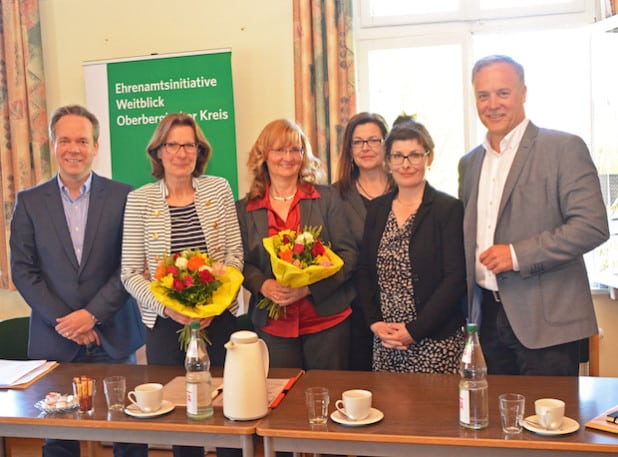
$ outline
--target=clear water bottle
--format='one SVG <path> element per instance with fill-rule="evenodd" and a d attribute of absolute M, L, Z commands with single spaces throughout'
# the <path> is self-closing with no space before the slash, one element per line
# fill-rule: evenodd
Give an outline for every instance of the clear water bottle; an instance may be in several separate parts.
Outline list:
<path fill-rule="evenodd" d="M 459 401 L 460 421 L 460 425 L 467 428 L 476 429 L 481 429 L 487 427 L 489 422 L 488 417 L 488 393 L 487 368 L 480 344 L 478 333 L 478 325 L 474 323 L 467 323 L 467 330 L 468 335 L 466 341 L 460 366 Z"/>
<path fill-rule="evenodd" d="M 186 402 L 187 416 L 192 419 L 203 419 L 213 416 L 213 411 L 212 398 L 211 394 L 212 390 L 212 381 L 210 371 L 210 360 L 206 350 L 205 343 L 200 334 L 200 326 L 199 322 L 193 322 L 190 324 L 191 332 L 190 342 L 188 346 L 185 360 L 186 376 Z"/>

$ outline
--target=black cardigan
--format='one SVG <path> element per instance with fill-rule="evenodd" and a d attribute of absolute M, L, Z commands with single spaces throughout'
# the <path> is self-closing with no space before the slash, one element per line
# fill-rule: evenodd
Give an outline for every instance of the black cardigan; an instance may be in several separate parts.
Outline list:
<path fill-rule="evenodd" d="M 460 201 L 444 193 L 438 191 L 426 183 L 422 201 L 414 220 L 409 247 L 409 254 L 413 272 L 413 279 L 417 319 L 406 323 L 406 327 L 416 342 L 427 337 L 443 339 L 452 335 L 463 323 L 462 301 L 466 291 L 463 234 L 463 207 Z M 397 194 L 396 190 L 369 202 L 357 276 L 358 296 L 368 324 L 383 320 L 380 303 L 376 263 L 378 247 L 383 234 L 392 202 Z"/>

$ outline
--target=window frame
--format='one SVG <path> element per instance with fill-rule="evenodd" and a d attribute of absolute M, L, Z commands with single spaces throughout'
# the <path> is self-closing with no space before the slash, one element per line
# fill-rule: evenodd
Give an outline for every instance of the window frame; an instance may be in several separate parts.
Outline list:
<path fill-rule="evenodd" d="M 600 3 L 583 0 L 566 0 L 559 4 L 543 4 L 521 7 L 485 9 L 481 8 L 481 0 L 459 0 L 459 7 L 454 11 L 418 14 L 399 14 L 380 16 L 372 14 L 372 1 L 380 2 L 385 0 L 355 0 L 359 26 L 363 28 L 402 25 L 414 25 L 432 23 L 491 20 L 509 18 L 550 15 L 582 15 L 585 19 L 593 9 L 596 12 L 601 9 Z"/>

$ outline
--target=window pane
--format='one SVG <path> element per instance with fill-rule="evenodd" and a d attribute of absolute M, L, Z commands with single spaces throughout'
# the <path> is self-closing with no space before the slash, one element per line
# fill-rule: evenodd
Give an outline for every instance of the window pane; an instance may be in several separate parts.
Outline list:
<path fill-rule="evenodd" d="M 434 0 L 430 1 L 424 0 L 370 0 L 370 6 L 371 16 L 385 16 L 408 15 L 414 15 L 449 12 L 458 10 L 459 6 L 459 0 Z"/>
<path fill-rule="evenodd" d="M 464 124 L 462 74 L 462 54 L 460 45 L 438 45 L 376 50 L 368 52 L 368 84 L 371 89 L 369 97 L 369 109 L 383 115 L 390 124 L 403 110 L 408 114 L 417 114 L 417 120 L 425 125 L 431 134 L 435 144 L 435 157 L 428 179 L 434 187 L 457 196 L 457 165 L 459 158 L 464 152 Z"/>
<path fill-rule="evenodd" d="M 473 34 L 473 50 L 475 59 L 492 54 L 508 54 L 524 66 L 527 89 L 526 112 L 527 117 L 538 126 L 561 130 L 576 134 L 582 137 L 590 147 L 591 142 L 590 121 L 590 57 L 588 33 L 581 29 L 566 29 L 557 31 L 551 31 L 485 34 Z M 477 140 L 481 139 L 485 131 L 483 127 L 478 130 Z"/>
<path fill-rule="evenodd" d="M 572 0 L 480 0 L 480 5 L 481 9 L 491 9 L 514 8 L 535 7 L 544 5 L 568 4 L 573 3 Z"/>
<path fill-rule="evenodd" d="M 594 257 L 594 272 L 592 276 L 595 281 L 616 287 L 618 282 L 618 136 L 616 132 L 618 124 L 618 84 L 616 76 L 618 72 L 618 59 L 609 57 L 618 55 L 618 33 L 614 32 L 605 33 L 595 33 L 592 38 L 592 82 L 593 114 L 592 118 L 593 140 L 592 154 L 598 168 L 602 192 L 606 203 L 609 209 L 611 239 L 596 250 Z"/>
<path fill-rule="evenodd" d="M 601 174 L 612 174 L 618 177 L 618 137 L 616 130 L 618 123 L 618 60 L 614 57 L 618 55 L 618 33 L 598 33 L 593 36 L 592 49 L 592 74 L 593 120 L 592 124 L 593 132 L 593 153 L 595 161 Z M 618 181 L 614 186 L 612 194 L 608 199 L 612 203 L 618 196 Z"/>

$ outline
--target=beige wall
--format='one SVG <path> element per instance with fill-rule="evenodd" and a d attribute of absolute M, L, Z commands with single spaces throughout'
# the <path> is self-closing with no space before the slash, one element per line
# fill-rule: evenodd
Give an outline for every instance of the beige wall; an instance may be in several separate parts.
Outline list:
<path fill-rule="evenodd" d="M 237 136 L 240 196 L 247 192 L 246 154 L 263 126 L 270 120 L 281 117 L 294 117 L 293 51 L 292 2 L 288 0 L 261 0 L 257 2 L 245 0 L 185 0 L 178 2 L 166 0 L 40 0 L 41 22 L 48 109 L 70 103 L 85 103 L 82 62 L 128 57 L 226 48 L 231 48 Z"/>
<path fill-rule="evenodd" d="M 18 292 L 14 292 L 3 289 L 0 289 L 0 320 L 8 318 L 29 315 L 30 313 L 30 309 L 21 297 Z"/>

